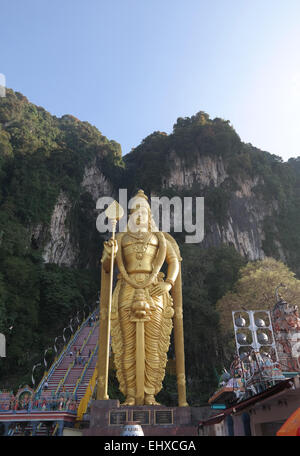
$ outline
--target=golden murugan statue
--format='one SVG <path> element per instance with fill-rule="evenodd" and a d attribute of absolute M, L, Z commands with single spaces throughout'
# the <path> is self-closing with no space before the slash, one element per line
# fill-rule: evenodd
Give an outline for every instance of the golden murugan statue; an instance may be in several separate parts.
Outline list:
<path fill-rule="evenodd" d="M 116 235 L 116 240 L 112 239 L 104 244 L 102 263 L 100 328 L 97 399 L 108 399 L 105 387 L 104 365 L 107 361 L 100 350 L 101 344 L 105 344 L 105 333 L 111 325 L 111 340 L 115 366 L 120 389 L 126 398 L 123 405 L 158 405 L 155 397 L 162 388 L 162 382 L 164 378 L 171 333 L 174 321 L 174 336 L 179 406 L 187 406 L 186 402 L 184 356 L 180 254 L 176 241 L 167 233 L 159 232 L 153 220 L 147 197 L 141 189 L 133 199 L 126 232 L 121 232 Z M 119 271 L 117 283 L 112 296 L 110 323 L 106 304 L 109 300 L 109 280 L 111 280 L 111 269 L 112 261 L 116 262 Z M 166 280 L 161 270 L 164 261 L 168 264 Z M 114 248 L 114 260 L 110 257 Z"/>

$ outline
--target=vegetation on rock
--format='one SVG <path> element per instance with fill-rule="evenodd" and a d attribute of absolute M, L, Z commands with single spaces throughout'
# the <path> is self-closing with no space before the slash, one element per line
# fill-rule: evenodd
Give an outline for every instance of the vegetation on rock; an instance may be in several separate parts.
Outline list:
<path fill-rule="evenodd" d="M 85 303 L 95 305 L 99 285 L 97 259 L 86 269 L 88 260 L 85 256 L 87 239 L 82 226 L 90 226 L 88 220 L 83 224 L 78 214 L 85 214 L 87 200 L 83 196 L 80 186 L 85 168 L 93 159 L 97 160 L 105 177 L 113 175 L 111 169 L 121 170 L 123 166 L 120 146 L 114 141 L 109 141 L 94 127 L 86 122 L 81 122 L 73 116 L 67 115 L 59 119 L 51 115 L 43 109 L 32 104 L 22 95 L 7 89 L 7 96 L 0 99 L 0 329 L 7 337 L 7 357 L 0 365 L 1 385 L 17 387 L 21 382 L 31 382 L 31 369 L 34 363 L 41 360 L 42 352 L 49 344 L 51 339 L 58 335 L 69 320 Z M 38 242 L 31 233 L 38 226 L 42 226 L 47 232 L 55 204 L 61 191 L 67 195 L 78 217 L 70 223 L 74 239 L 82 248 L 77 268 L 44 263 L 43 251 L 47 237 Z M 95 250 L 94 244 L 98 244 L 98 259 L 101 251 L 101 236 L 94 228 L 95 223 L 93 219 L 92 232 L 95 239 L 89 249 Z"/>

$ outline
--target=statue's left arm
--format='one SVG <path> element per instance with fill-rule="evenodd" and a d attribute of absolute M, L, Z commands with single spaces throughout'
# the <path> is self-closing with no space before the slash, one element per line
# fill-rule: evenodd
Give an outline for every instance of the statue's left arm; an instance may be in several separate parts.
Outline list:
<path fill-rule="evenodd" d="M 167 241 L 166 261 L 168 265 L 167 277 L 165 281 L 165 282 L 170 283 L 172 288 L 178 275 L 179 269 L 179 262 L 176 254 L 173 247 L 169 241 Z"/>
<path fill-rule="evenodd" d="M 168 265 L 167 276 L 164 282 L 159 282 L 153 289 L 151 293 L 152 296 L 158 296 L 166 292 L 170 291 L 174 284 L 176 279 L 179 272 L 179 263 L 178 258 L 175 252 L 173 247 L 169 241 L 167 241 L 166 258 L 165 260 Z"/>

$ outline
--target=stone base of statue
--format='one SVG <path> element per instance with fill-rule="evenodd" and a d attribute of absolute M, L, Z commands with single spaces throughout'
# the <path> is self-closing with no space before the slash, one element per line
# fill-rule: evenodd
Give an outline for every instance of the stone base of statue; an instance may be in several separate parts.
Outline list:
<path fill-rule="evenodd" d="M 95 400 L 91 405 L 90 415 L 85 417 L 89 420 L 89 427 L 82 430 L 84 436 L 120 436 L 124 427 L 127 422 L 139 422 L 143 430 L 145 436 L 197 436 L 197 420 L 193 419 L 192 407 L 168 407 L 160 405 L 158 406 L 121 406 L 119 400 Z"/>

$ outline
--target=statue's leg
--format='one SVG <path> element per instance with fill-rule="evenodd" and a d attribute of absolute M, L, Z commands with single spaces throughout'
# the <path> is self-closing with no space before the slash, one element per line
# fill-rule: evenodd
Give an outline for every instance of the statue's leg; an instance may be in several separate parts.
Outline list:
<path fill-rule="evenodd" d="M 152 310 L 151 321 L 145 323 L 145 403 L 156 405 L 155 395 L 162 389 L 162 382 L 164 378 L 167 361 L 167 355 L 170 344 L 170 337 L 172 329 L 172 321 L 170 313 L 166 313 L 166 309 L 172 304 L 170 296 L 167 293 L 157 298 L 153 298 L 155 305 L 155 309 Z"/>
<path fill-rule="evenodd" d="M 122 348 L 122 368 L 123 376 L 125 381 L 126 389 L 126 399 L 123 405 L 135 405 L 135 391 L 136 387 L 135 382 L 135 372 L 136 368 L 135 357 L 135 344 L 136 340 L 135 327 L 135 323 L 130 321 L 130 306 L 120 307 L 119 317 L 120 315 L 120 329 L 121 327 L 123 345 Z"/>
<path fill-rule="evenodd" d="M 162 322 L 162 311 L 161 307 L 158 307 L 154 310 L 152 310 L 151 320 L 145 323 L 145 405 L 159 405 L 155 399 L 155 394 L 161 389 L 159 386 L 161 379 L 164 375 L 161 368 L 161 353 L 159 348 Z"/>

